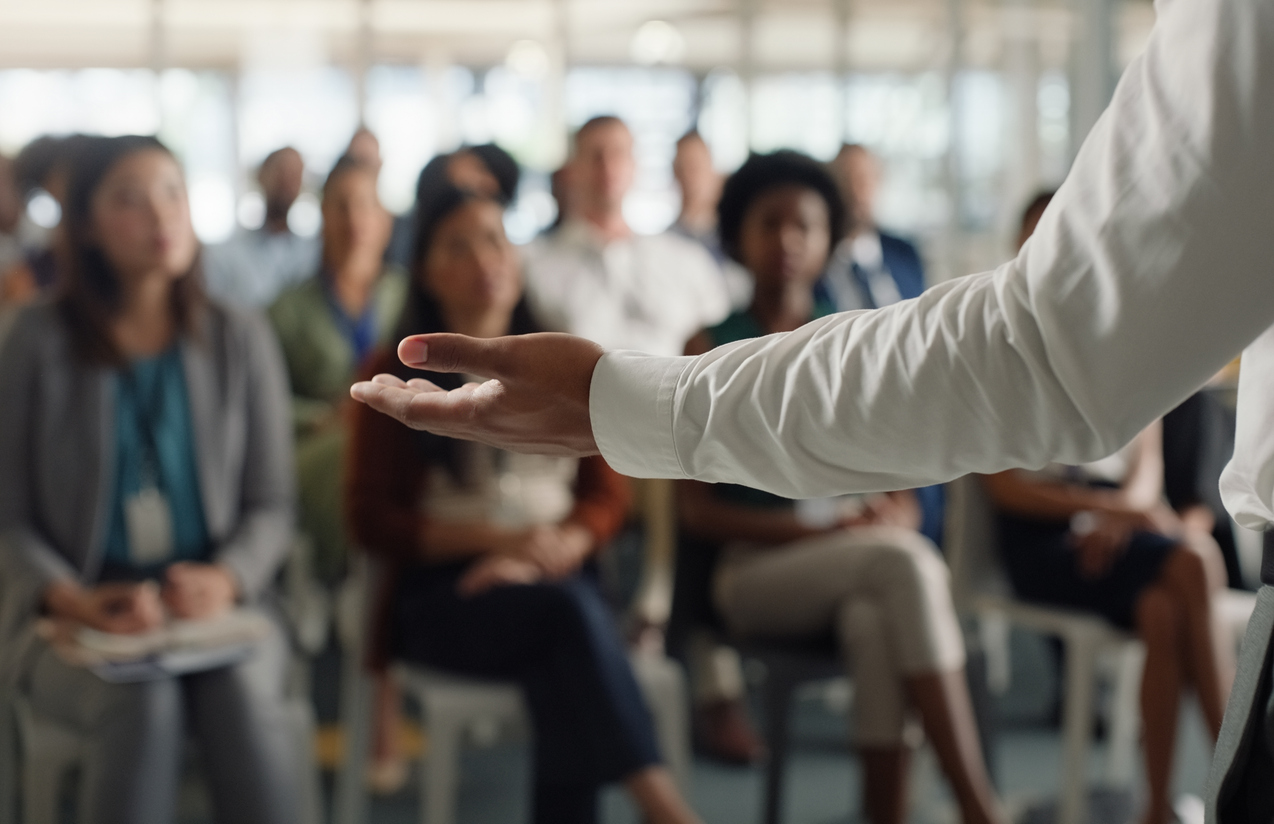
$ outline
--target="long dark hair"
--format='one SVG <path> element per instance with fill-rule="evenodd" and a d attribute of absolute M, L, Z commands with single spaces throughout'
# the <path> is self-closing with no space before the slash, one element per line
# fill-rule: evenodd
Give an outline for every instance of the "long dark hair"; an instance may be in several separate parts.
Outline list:
<path fill-rule="evenodd" d="M 171 150 L 153 136 L 85 137 L 70 159 L 70 172 L 63 218 L 65 229 L 62 256 L 63 279 L 57 306 L 69 332 L 75 353 L 89 364 L 101 366 L 120 366 L 126 360 L 110 335 L 109 325 L 122 309 L 122 290 L 118 275 L 97 244 L 92 241 L 92 201 L 106 175 L 126 157 L 145 151 L 159 151 L 172 156 Z M 195 335 L 205 303 L 200 258 L 197 254 L 190 270 L 174 282 L 171 294 L 173 316 L 180 334 Z"/>
<path fill-rule="evenodd" d="M 475 202 L 488 202 L 503 206 L 496 200 L 449 185 L 435 189 L 429 200 L 418 205 L 411 263 L 411 279 L 403 311 L 393 337 L 397 340 L 413 335 L 452 331 L 447 327 L 440 302 L 427 286 L 425 268 L 439 228 L 451 216 L 468 204 Z M 464 442 L 421 431 L 414 434 L 427 463 L 444 465 L 457 480 L 461 479 L 461 446 Z M 391 372 L 404 380 L 423 378 L 446 390 L 458 388 L 464 383 L 463 375 L 422 371 L 408 367 L 394 358 Z M 534 321 L 524 293 L 513 310 L 507 335 L 519 335 L 544 331 Z"/>

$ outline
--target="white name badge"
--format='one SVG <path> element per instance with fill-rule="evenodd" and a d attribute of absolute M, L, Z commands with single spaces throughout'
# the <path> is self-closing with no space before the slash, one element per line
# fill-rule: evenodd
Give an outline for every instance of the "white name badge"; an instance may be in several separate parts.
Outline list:
<path fill-rule="evenodd" d="M 166 496 L 157 488 L 149 487 L 128 498 L 124 503 L 125 516 L 130 558 L 137 566 L 149 566 L 167 561 L 173 555 L 173 534 L 172 515 Z"/>

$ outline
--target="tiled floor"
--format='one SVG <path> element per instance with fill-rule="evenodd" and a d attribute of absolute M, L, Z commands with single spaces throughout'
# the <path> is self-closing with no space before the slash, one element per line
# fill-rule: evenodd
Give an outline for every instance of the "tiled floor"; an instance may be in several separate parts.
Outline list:
<path fill-rule="evenodd" d="M 798 709 L 800 743 L 789 770 L 786 824 L 840 824 L 857 820 L 859 790 L 857 764 L 844 747 L 842 720 L 817 702 L 807 702 Z M 525 821 L 529 786 L 525 746 L 514 743 L 470 751 L 465 755 L 457 824 L 506 824 Z M 998 784 L 1012 808 L 1020 811 L 1057 793 L 1058 736 L 1055 731 L 1038 727 L 1009 730 L 1003 733 L 998 752 Z M 695 764 L 691 799 L 707 824 L 737 824 L 758 821 L 761 798 L 760 770 L 732 768 L 701 760 Z M 1206 774 L 1208 751 L 1202 723 L 1192 703 L 1183 714 L 1176 783 L 1177 792 L 1201 794 Z M 912 820 L 920 824 L 947 824 L 955 820 L 947 791 L 928 754 L 918 757 L 914 770 Z M 417 820 L 415 783 L 398 796 L 374 801 L 371 824 L 406 824 Z M 605 824 L 636 824 L 638 819 L 622 792 L 612 788 L 603 799 Z M 1100 748 L 1094 760 L 1093 776 L 1100 775 Z"/>
<path fill-rule="evenodd" d="M 996 700 L 999 715 L 1006 721 L 996 751 L 997 783 L 1011 810 L 1020 813 L 1057 795 L 1059 742 L 1057 731 L 1042 721 L 1054 701 L 1055 664 L 1046 644 L 1033 636 L 1015 635 L 1012 647 L 1013 679 L 1010 691 Z M 796 704 L 794 723 L 796 744 L 789 770 L 785 824 L 841 824 L 858 821 L 859 778 L 856 764 L 845 745 L 845 717 L 815 692 Z M 463 760 L 457 824 L 515 824 L 526 821 L 529 784 L 526 744 L 508 742 L 467 751 Z M 760 820 L 761 772 L 756 768 L 733 768 L 698 759 L 694 769 L 691 792 L 692 802 L 707 824 L 747 824 Z M 1210 750 L 1197 708 L 1189 701 L 1183 710 L 1176 769 L 1175 792 L 1202 795 Z M 925 750 L 914 765 L 912 819 L 917 824 L 951 824 L 956 821 L 945 785 Z M 418 821 L 417 792 L 414 778 L 400 794 L 372 801 L 370 824 L 405 824 Z M 609 788 L 603 799 L 603 821 L 607 824 L 637 824 L 638 818 L 621 790 Z M 184 787 L 181 824 L 207 824 L 210 820 L 196 783 Z M 333 683 L 330 661 L 318 668 L 321 682 Z M 1102 748 L 1096 748 L 1092 776 L 1100 777 Z M 317 696 L 321 714 L 334 697 Z"/>

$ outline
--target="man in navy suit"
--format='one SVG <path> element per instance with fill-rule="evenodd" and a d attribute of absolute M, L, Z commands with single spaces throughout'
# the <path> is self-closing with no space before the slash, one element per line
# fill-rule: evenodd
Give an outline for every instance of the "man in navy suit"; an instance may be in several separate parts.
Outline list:
<path fill-rule="evenodd" d="M 925 287 L 923 266 L 916 248 L 906 240 L 881 231 L 876 224 L 874 209 L 880 178 L 880 168 L 877 159 L 862 145 L 846 144 L 831 163 L 831 171 L 838 182 L 849 207 L 850 223 L 846 237 L 838 246 L 829 262 L 826 285 L 830 296 L 840 311 L 877 308 L 918 296 Z"/>

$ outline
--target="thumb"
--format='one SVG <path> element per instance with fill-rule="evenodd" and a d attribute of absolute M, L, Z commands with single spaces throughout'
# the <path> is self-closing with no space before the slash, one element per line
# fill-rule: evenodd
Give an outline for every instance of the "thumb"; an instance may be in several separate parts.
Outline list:
<path fill-rule="evenodd" d="M 503 360 L 503 346 L 500 339 L 485 340 L 457 334 L 436 333 L 407 337 L 401 341 L 398 348 L 398 356 L 405 365 L 418 369 L 447 373 L 464 373 L 476 375 L 483 378 L 504 378 Z"/>

